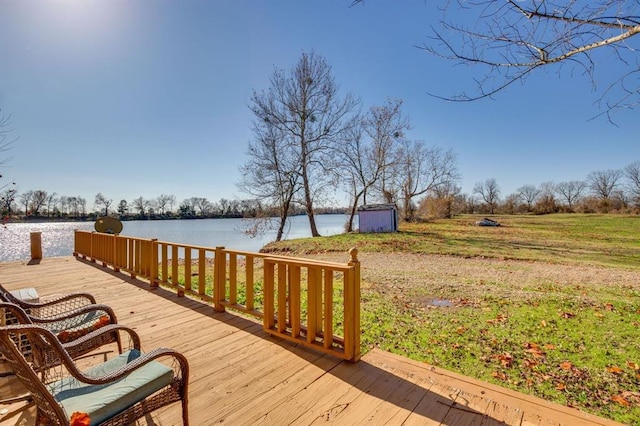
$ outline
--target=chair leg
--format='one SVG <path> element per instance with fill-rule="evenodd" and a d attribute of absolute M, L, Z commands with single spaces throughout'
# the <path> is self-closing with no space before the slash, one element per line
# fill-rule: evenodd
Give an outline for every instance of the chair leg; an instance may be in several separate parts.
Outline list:
<path fill-rule="evenodd" d="M 182 412 L 183 422 L 183 426 L 189 426 L 187 401 L 186 398 L 183 398 L 181 402 L 182 402 Z"/>

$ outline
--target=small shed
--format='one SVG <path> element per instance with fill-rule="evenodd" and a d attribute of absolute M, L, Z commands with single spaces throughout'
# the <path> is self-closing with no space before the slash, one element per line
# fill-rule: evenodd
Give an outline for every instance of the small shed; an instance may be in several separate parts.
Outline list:
<path fill-rule="evenodd" d="M 391 232 L 396 232 L 398 229 L 398 220 L 397 207 L 393 204 L 370 204 L 368 205 L 364 205 L 358 208 L 359 232 L 364 233 Z"/>

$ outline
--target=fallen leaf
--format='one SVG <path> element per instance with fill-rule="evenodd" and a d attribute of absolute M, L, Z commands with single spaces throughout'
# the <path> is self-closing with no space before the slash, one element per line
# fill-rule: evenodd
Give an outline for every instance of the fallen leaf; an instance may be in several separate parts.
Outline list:
<path fill-rule="evenodd" d="M 566 389 L 566 388 L 565 384 L 560 382 L 560 383 L 557 384 L 555 388 L 560 391 L 562 391 Z"/>
<path fill-rule="evenodd" d="M 503 354 L 498 355 L 498 359 L 499 359 L 502 366 L 508 368 L 512 366 L 513 358 L 511 354 L 507 353 L 503 353 Z"/>
<path fill-rule="evenodd" d="M 545 357 L 545 353 L 540 348 L 537 344 L 533 343 L 526 343 L 525 346 L 525 352 L 529 352 L 530 353 L 534 356 L 538 358 L 541 358 Z"/>
<path fill-rule="evenodd" d="M 609 311 L 613 311 L 614 309 L 614 308 L 613 304 L 609 303 L 606 303 L 605 306 L 605 310 Z"/>
<path fill-rule="evenodd" d="M 570 370 L 573 366 L 571 362 L 567 361 L 560 363 L 560 368 L 564 370 Z"/>
<path fill-rule="evenodd" d="M 611 399 L 612 401 L 624 406 L 628 406 L 631 404 L 625 398 L 620 395 L 615 395 L 611 397 Z"/>
<path fill-rule="evenodd" d="M 552 344 L 546 344 L 544 347 L 547 349 L 551 350 L 556 349 L 556 345 Z"/>
<path fill-rule="evenodd" d="M 541 321 L 541 326 L 544 327 L 548 326 L 547 325 L 546 321 L 544 320 Z"/>
<path fill-rule="evenodd" d="M 607 371 L 613 374 L 619 375 L 623 373 L 622 369 L 620 367 L 616 366 L 609 366 L 611 367 L 607 367 Z"/>
<path fill-rule="evenodd" d="M 569 319 L 575 317 L 575 314 L 568 312 L 563 312 L 561 315 L 562 318 Z"/>
<path fill-rule="evenodd" d="M 636 370 L 640 370 L 640 365 L 634 362 L 629 362 L 631 361 L 627 362 L 627 366 L 632 369 L 638 371 Z"/>
<path fill-rule="evenodd" d="M 501 380 L 505 381 L 507 378 L 506 374 L 500 372 L 494 371 L 492 374 L 493 377 Z"/>

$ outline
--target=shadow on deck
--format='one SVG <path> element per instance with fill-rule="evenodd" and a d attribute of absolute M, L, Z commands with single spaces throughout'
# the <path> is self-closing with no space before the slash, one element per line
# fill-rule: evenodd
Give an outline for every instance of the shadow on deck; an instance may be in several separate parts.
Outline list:
<path fill-rule="evenodd" d="M 367 352 L 359 363 L 353 364 L 268 335 L 255 320 L 232 314 L 215 312 L 211 306 L 189 298 L 179 297 L 165 288 L 151 289 L 147 283 L 86 261 L 67 257 L 46 259 L 37 264 L 14 262 L 0 264 L 0 280 L 9 289 L 36 287 L 41 296 L 80 291 L 94 293 L 99 303 L 109 304 L 116 312 L 119 322 L 135 329 L 142 338 L 143 348 L 172 347 L 187 356 L 191 367 L 189 407 L 191 425 L 210 425 L 220 423 L 239 425 L 252 424 L 295 425 L 324 424 L 431 424 L 536 425 L 541 424 L 590 425 L 613 425 L 617 423 L 441 369 L 378 350 Z M 180 425 L 180 410 L 177 404 L 158 411 L 137 424 Z M 21 407 L 15 404 L 4 408 L 10 412 L 0 415 L 0 425 L 33 424 L 33 409 L 14 411 Z M 5 398 L 18 389 L 7 382 L 0 386 L 0 398 Z"/>

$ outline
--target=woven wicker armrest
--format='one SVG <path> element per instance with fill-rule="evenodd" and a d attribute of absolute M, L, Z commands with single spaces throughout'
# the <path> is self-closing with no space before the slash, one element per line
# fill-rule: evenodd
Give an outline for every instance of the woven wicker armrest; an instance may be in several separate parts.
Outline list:
<path fill-rule="evenodd" d="M 83 354 L 87 353 L 86 348 L 96 348 L 96 342 L 101 342 L 110 343 L 114 341 L 113 334 L 122 332 L 127 333 L 131 343 L 129 349 L 141 350 L 141 340 L 135 330 L 125 326 L 117 324 L 111 324 L 93 331 L 69 343 L 63 343 L 63 347 L 69 354 L 72 358 L 76 358 L 75 354 Z"/>
<path fill-rule="evenodd" d="M 46 327 L 47 324 L 58 322 L 67 322 L 75 317 L 80 317 L 86 314 L 102 311 L 109 319 L 109 323 L 117 324 L 117 318 L 115 313 L 110 306 L 102 304 L 92 304 L 90 305 L 86 305 L 66 312 L 51 316 L 43 317 L 32 314 L 28 314 L 32 322 L 36 324 L 40 324 Z"/>
<path fill-rule="evenodd" d="M 94 296 L 88 293 L 72 293 L 60 296 L 41 302 L 28 302 L 20 299 L 11 294 L 7 289 L 0 285 L 0 301 L 13 303 L 30 312 L 41 317 L 48 317 L 58 315 L 86 305 L 96 304 L 96 300 Z"/>
<path fill-rule="evenodd" d="M 12 303 L 4 302 L 0 302 L 0 310 L 4 311 L 4 317 L 2 320 L 2 324 L 8 325 L 9 324 L 16 323 L 24 324 L 31 323 L 32 321 L 27 313 L 21 308 L 19 306 Z"/>

